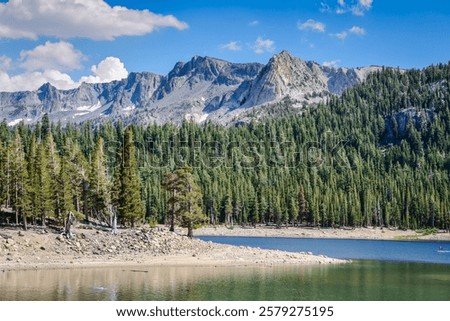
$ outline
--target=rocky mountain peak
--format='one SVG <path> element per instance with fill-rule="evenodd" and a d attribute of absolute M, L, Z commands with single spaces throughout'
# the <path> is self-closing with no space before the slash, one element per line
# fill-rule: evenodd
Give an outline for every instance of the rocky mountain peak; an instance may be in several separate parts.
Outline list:
<path fill-rule="evenodd" d="M 58 89 L 49 83 L 48 82 L 44 84 L 37 90 L 37 94 L 40 100 L 51 100 L 55 98 L 57 94 L 58 90 Z"/>
<path fill-rule="evenodd" d="M 320 71 L 310 67 L 303 61 L 293 56 L 287 51 L 282 51 L 271 58 L 268 63 L 260 72 L 258 76 L 249 87 L 246 93 L 241 97 L 241 101 L 245 101 L 244 106 L 252 106 L 264 104 L 268 102 L 281 100 L 284 97 L 289 96 L 294 99 L 300 100 L 304 100 L 306 96 L 315 93 L 320 93 L 327 90 L 327 86 L 326 79 Z"/>
<path fill-rule="evenodd" d="M 211 79 L 218 76 L 223 69 L 227 67 L 230 63 L 225 61 L 213 58 L 208 57 L 194 56 L 190 61 L 185 63 L 181 62 L 178 62 L 170 73 L 169 72 L 168 78 L 181 77 L 187 77 L 198 76 L 205 79 Z"/>
<path fill-rule="evenodd" d="M 37 92 L 39 93 L 43 93 L 50 92 L 58 90 L 57 88 L 52 85 L 48 82 L 42 85 L 42 86 L 38 88 Z"/>
<path fill-rule="evenodd" d="M 289 51 L 284 50 L 279 53 L 280 54 L 275 54 L 269 61 L 268 65 L 288 65 L 294 63 L 296 62 L 294 61 L 301 61 L 300 59 L 293 56 L 288 52 Z"/>

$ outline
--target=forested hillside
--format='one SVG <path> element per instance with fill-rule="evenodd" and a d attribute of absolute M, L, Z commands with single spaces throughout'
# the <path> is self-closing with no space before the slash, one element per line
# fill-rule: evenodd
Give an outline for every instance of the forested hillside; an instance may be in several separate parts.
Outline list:
<path fill-rule="evenodd" d="M 288 114 L 289 100 L 282 101 L 275 109 L 283 110 L 282 116 L 268 118 L 263 121 L 228 128 L 210 123 L 201 126 L 186 122 L 179 127 L 168 125 L 132 126 L 124 129 L 120 123 L 95 126 L 88 123 L 79 126 L 50 124 L 46 118 L 35 127 L 20 125 L 10 129 L 4 121 L 0 126 L 0 202 L 5 213 L 10 212 L 13 222 L 43 224 L 51 218 L 62 221 L 68 211 L 107 222 L 112 209 L 118 213 L 120 224 L 131 225 L 143 221 L 168 222 L 170 194 L 162 185 L 166 174 L 186 165 L 191 166 L 202 195 L 201 206 L 211 223 L 244 224 L 270 223 L 279 225 L 294 224 L 329 227 L 346 226 L 379 226 L 409 228 L 449 228 L 450 221 L 450 64 L 432 66 L 421 71 L 384 69 L 371 75 L 364 83 L 344 92 L 341 97 L 334 97 L 328 102 L 306 110 L 301 116 Z"/>

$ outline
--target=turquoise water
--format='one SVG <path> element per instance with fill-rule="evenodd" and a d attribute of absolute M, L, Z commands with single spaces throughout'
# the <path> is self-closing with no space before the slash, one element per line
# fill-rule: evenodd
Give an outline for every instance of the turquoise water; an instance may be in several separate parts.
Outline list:
<path fill-rule="evenodd" d="M 311 252 L 318 255 L 325 255 L 330 257 L 346 259 L 361 260 L 376 260 L 389 261 L 412 262 L 437 263 L 450 264 L 450 242 L 424 241 L 395 241 L 373 240 L 328 239 L 288 238 L 242 237 L 205 236 L 198 238 L 207 241 L 211 241 L 217 243 L 255 247 L 259 247 L 265 249 L 274 249 L 295 252 Z"/>

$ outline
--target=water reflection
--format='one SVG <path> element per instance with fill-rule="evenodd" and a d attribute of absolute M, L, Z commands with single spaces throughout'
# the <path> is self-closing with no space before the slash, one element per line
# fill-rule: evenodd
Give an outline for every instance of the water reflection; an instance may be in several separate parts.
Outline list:
<path fill-rule="evenodd" d="M 209 293 L 203 293 L 196 295 L 194 284 L 218 280 L 216 285 L 225 284 L 229 287 L 242 278 L 253 277 L 259 278 L 261 274 L 274 273 L 273 269 L 267 268 L 207 267 L 177 267 L 150 267 L 128 268 L 96 268 L 53 270 L 9 271 L 0 273 L 0 281 L 1 287 L 0 300 L 66 300 L 177 300 L 181 298 L 203 299 Z"/>
<path fill-rule="evenodd" d="M 13 271 L 0 273 L 0 300 L 92 300 L 144 301 L 149 300 L 163 301 L 170 300 L 266 300 L 270 301 L 303 300 L 450 300 L 450 276 L 448 265 L 367 261 L 341 265 L 274 267 L 270 268 L 248 267 L 179 267 L 97 268 L 65 270 Z"/>

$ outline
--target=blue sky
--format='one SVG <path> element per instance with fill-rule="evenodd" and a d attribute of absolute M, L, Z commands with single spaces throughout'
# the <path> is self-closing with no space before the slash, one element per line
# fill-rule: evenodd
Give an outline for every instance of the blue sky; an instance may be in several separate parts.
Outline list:
<path fill-rule="evenodd" d="M 253 1 L 217 0 L 211 1 L 143 0 L 0 0 L 0 91 L 29 90 L 38 88 L 40 84 L 49 81 L 57 87 L 63 89 L 77 87 L 81 81 L 100 82 L 123 78 L 131 71 L 150 71 L 166 75 L 177 61 L 186 61 L 195 55 L 216 57 L 235 62 L 267 62 L 273 54 L 285 50 L 302 59 L 337 66 L 349 66 L 384 65 L 405 68 L 421 68 L 434 63 L 450 61 L 450 2 L 442 0 L 414 1 L 364 0 L 265 0 Z"/>

